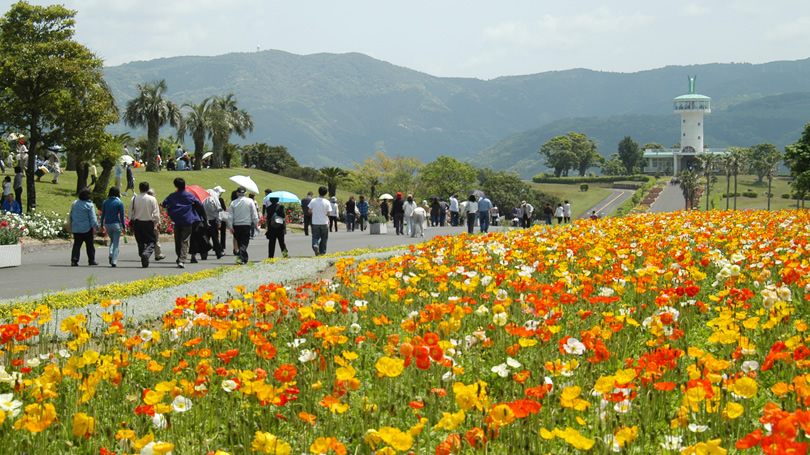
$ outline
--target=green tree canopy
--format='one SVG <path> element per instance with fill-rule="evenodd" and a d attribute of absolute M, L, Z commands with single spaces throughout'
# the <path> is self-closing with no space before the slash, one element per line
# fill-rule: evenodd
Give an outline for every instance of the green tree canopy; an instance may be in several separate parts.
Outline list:
<path fill-rule="evenodd" d="M 398 155 L 393 157 L 388 156 L 380 152 L 376 152 L 373 157 L 367 157 L 362 164 L 354 163 L 356 169 L 363 179 L 375 179 L 380 184 L 376 191 L 381 194 L 386 192 L 393 194 L 399 191 L 407 193 L 416 191 L 416 183 L 418 175 L 422 166 L 422 162 L 418 159 L 413 157 L 403 157 Z"/>
<path fill-rule="evenodd" d="M 625 136 L 622 141 L 619 142 L 618 147 L 618 156 L 623 165 L 627 174 L 633 174 L 643 166 L 643 149 L 640 149 L 637 143 L 629 136 Z"/>
<path fill-rule="evenodd" d="M 249 114 L 244 110 L 238 108 L 236 98 L 232 92 L 226 95 L 214 98 L 211 114 L 210 130 L 209 134 L 212 140 L 212 148 L 213 154 L 211 168 L 221 168 L 225 165 L 230 165 L 225 158 L 225 147 L 228 143 L 229 139 L 232 134 L 236 134 L 243 138 L 254 129 L 254 124 Z"/>
<path fill-rule="evenodd" d="M 251 145 L 243 146 L 242 151 L 249 161 L 243 163 L 249 167 L 254 166 L 259 169 L 276 174 L 282 173 L 285 169 L 299 167 L 298 163 L 287 150 L 285 146 L 271 146 L 265 143 L 257 143 Z"/>
<path fill-rule="evenodd" d="M 426 197 L 431 196 L 449 197 L 454 194 L 460 194 L 467 191 L 473 190 L 477 182 L 476 171 L 472 165 L 457 160 L 451 157 L 441 155 L 435 161 L 425 164 L 421 169 L 419 175 L 419 183 L 420 193 Z"/>
<path fill-rule="evenodd" d="M 600 160 L 595 142 L 582 133 L 568 132 L 566 136 L 558 136 L 553 138 L 544 144 L 539 152 L 547 157 L 546 166 L 553 169 L 556 177 L 564 176 L 568 176 L 568 172 L 572 169 L 577 170 L 580 176 L 584 176 L 589 168 Z"/>
<path fill-rule="evenodd" d="M 768 173 L 771 168 L 774 157 L 779 156 L 781 160 L 781 153 L 777 147 L 770 143 L 762 143 L 750 147 L 748 154 L 747 161 L 750 165 L 752 171 L 756 173 L 759 183 L 761 183 Z"/>
<path fill-rule="evenodd" d="M 102 76 L 103 61 L 84 46 L 74 41 L 74 17 L 76 12 L 57 5 L 45 7 L 19 2 L 14 4 L 0 21 L 0 111 L 0 124 L 27 136 L 29 143 L 29 157 L 26 165 L 27 211 L 36 207 L 35 171 L 37 154 L 58 145 L 72 148 L 79 158 L 84 160 L 105 142 L 104 128 L 118 119 L 114 100 Z"/>
<path fill-rule="evenodd" d="M 155 172 L 159 171 L 158 158 L 159 129 L 167 124 L 173 127 L 181 126 L 182 116 L 180 109 L 176 104 L 164 97 L 164 92 L 168 89 L 165 80 L 159 80 L 144 84 L 137 84 L 138 96 L 130 100 L 127 104 L 124 116 L 125 124 L 134 127 L 147 127 L 147 145 L 143 153 L 147 172 Z"/>
<path fill-rule="evenodd" d="M 810 192 L 810 123 L 807 123 L 800 139 L 795 143 L 786 147 L 785 160 L 791 171 L 791 175 L 795 178 L 792 184 L 795 193 L 802 199 Z"/>
<path fill-rule="evenodd" d="M 190 108 L 190 110 L 182 119 L 177 129 L 179 139 L 182 141 L 187 132 L 191 135 L 194 145 L 194 170 L 200 170 L 202 167 L 206 135 L 211 128 L 211 109 L 210 98 L 206 98 L 199 104 L 185 103 L 181 106 Z"/>

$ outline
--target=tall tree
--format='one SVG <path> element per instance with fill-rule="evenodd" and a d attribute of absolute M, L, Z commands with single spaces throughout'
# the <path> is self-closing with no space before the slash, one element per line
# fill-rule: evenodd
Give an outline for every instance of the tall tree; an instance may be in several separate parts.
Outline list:
<path fill-rule="evenodd" d="M 678 182 L 685 200 L 685 210 L 695 209 L 695 200 L 696 192 L 699 182 L 699 174 L 690 170 L 684 170 L 679 173 Z"/>
<path fill-rule="evenodd" d="M 451 157 L 445 156 L 439 156 L 435 161 L 425 164 L 422 168 L 419 175 L 419 180 L 420 194 L 427 196 L 435 196 L 448 197 L 452 195 L 475 189 L 476 181 L 476 171 L 474 167 L 467 163 L 461 162 Z"/>
<path fill-rule="evenodd" d="M 794 194 L 802 201 L 809 191 L 810 193 L 810 123 L 807 123 L 800 139 L 795 143 L 786 147 L 785 159 L 786 163 L 791 170 L 791 174 L 794 178 L 792 185 Z"/>
<path fill-rule="evenodd" d="M 539 153 L 546 156 L 547 160 L 544 164 L 553 170 L 555 177 L 568 176 L 569 170 L 576 167 L 577 157 L 572 148 L 570 137 L 566 136 L 557 136 L 543 144 Z"/>
<path fill-rule="evenodd" d="M 358 172 L 365 179 L 375 178 L 379 179 L 380 183 L 376 189 L 381 193 L 387 192 L 393 194 L 399 191 L 406 192 L 413 192 L 416 188 L 416 180 L 422 166 L 422 162 L 416 158 L 398 156 L 390 157 L 380 152 L 376 152 L 373 157 L 367 157 L 362 164 L 353 163 Z"/>
<path fill-rule="evenodd" d="M 643 160 L 643 150 L 639 148 L 638 144 L 629 136 L 625 136 L 622 141 L 618 144 L 618 156 L 624 166 L 625 169 L 628 174 L 634 174 Z"/>
<path fill-rule="evenodd" d="M 247 145 L 242 147 L 245 156 L 249 156 L 250 161 L 249 165 L 268 172 L 279 174 L 286 169 L 299 166 L 297 162 L 290 154 L 284 146 L 271 146 L 265 143 L 255 143 L 257 144 Z"/>
<path fill-rule="evenodd" d="M 210 98 L 206 98 L 200 104 L 195 104 L 186 102 L 180 107 L 187 107 L 191 110 L 183 117 L 181 122 L 177 129 L 179 138 L 182 142 L 187 131 L 191 135 L 194 145 L 194 170 L 200 170 L 202 166 L 206 135 L 211 127 L 210 103 Z"/>
<path fill-rule="evenodd" d="M 44 7 L 21 2 L 13 4 L 0 22 L 0 124 L 20 132 L 27 133 L 29 153 L 26 169 L 27 212 L 36 208 L 35 170 L 37 157 L 40 152 L 55 146 L 68 144 L 75 149 L 96 147 L 104 141 L 104 127 L 118 120 L 114 100 L 103 79 L 103 61 L 84 46 L 74 41 L 74 17 L 76 12 L 57 5 Z"/>
<path fill-rule="evenodd" d="M 225 165 L 231 165 L 224 158 L 224 149 L 232 134 L 236 134 L 243 138 L 254 129 L 254 124 L 249 114 L 245 111 L 238 108 L 236 97 L 232 92 L 226 95 L 214 98 L 212 103 L 211 114 L 211 122 L 209 135 L 212 140 L 212 168 L 221 168 Z"/>
<path fill-rule="evenodd" d="M 762 182 L 770 168 L 768 163 L 773 160 L 773 156 L 782 154 L 772 143 L 762 143 L 750 147 L 747 154 L 747 161 L 751 166 L 751 170 L 756 173 L 758 179 L 758 183 L 762 183 Z"/>
<path fill-rule="evenodd" d="M 720 159 L 718 155 L 711 153 L 705 153 L 697 155 L 697 157 L 702 167 L 703 175 L 706 180 L 706 211 L 709 211 L 710 195 L 710 189 L 712 181 L 714 177 L 714 171 L 719 162 Z"/>
<path fill-rule="evenodd" d="M 144 158 L 147 172 L 155 172 L 159 171 L 158 158 L 159 129 L 167 124 L 176 128 L 182 123 L 182 115 L 180 109 L 176 104 L 164 97 L 164 92 L 168 89 L 165 79 L 144 84 L 137 84 L 138 96 L 127 103 L 124 118 L 125 124 L 134 127 L 141 127 L 146 126 L 148 139 L 147 146 L 144 152 Z"/>
<path fill-rule="evenodd" d="M 770 206 L 772 195 L 771 188 L 772 190 L 772 180 L 776 175 L 783 157 L 782 153 L 777 149 L 775 149 L 775 153 L 771 153 L 761 159 L 757 166 L 760 170 L 764 171 L 766 177 L 768 181 L 767 204 L 767 210 L 770 210 Z"/>
<path fill-rule="evenodd" d="M 727 163 L 729 167 L 729 170 L 734 179 L 734 205 L 733 209 L 737 210 L 737 177 L 744 169 L 747 154 L 749 150 L 741 147 L 729 147 L 725 150 L 729 154 Z"/>
<path fill-rule="evenodd" d="M 589 168 L 598 163 L 601 158 L 597 151 L 597 144 L 591 139 L 587 138 L 584 133 L 569 132 L 568 135 L 571 140 L 572 146 L 572 150 L 577 157 L 576 166 L 580 176 L 585 176 L 588 168 Z"/>

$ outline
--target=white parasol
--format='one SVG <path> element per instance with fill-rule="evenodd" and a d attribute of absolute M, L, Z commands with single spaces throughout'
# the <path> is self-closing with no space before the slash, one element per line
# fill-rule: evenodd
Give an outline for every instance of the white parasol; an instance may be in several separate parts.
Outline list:
<path fill-rule="evenodd" d="M 128 155 L 122 155 L 119 160 L 123 164 L 131 164 L 134 162 L 134 158 L 132 156 Z"/>
<path fill-rule="evenodd" d="M 245 187 L 247 190 L 252 191 L 256 193 L 260 193 L 258 187 L 254 181 L 252 180 L 250 176 L 239 175 L 235 175 L 228 178 L 231 180 L 241 186 Z"/>
<path fill-rule="evenodd" d="M 214 152 L 210 151 L 203 154 L 202 157 L 203 160 L 208 158 L 214 154 L 212 153 Z"/>
<path fill-rule="evenodd" d="M 387 193 L 384 194 L 378 197 L 378 200 L 393 200 L 394 198 L 393 196 Z"/>

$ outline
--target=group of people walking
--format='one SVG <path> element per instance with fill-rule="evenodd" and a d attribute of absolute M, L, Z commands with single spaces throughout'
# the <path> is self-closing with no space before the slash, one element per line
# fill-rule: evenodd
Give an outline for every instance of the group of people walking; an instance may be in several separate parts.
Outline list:
<path fill-rule="evenodd" d="M 186 181 L 182 178 L 174 178 L 175 190 L 159 204 L 148 182 L 139 182 L 139 193 L 131 197 L 129 209 L 129 227 L 136 240 L 140 262 L 143 268 L 148 268 L 153 255 L 158 262 L 166 257 L 161 251 L 158 236 L 161 221 L 160 206 L 164 208 L 172 223 L 177 268 L 184 268 L 187 263 L 198 263 L 197 254 L 204 261 L 212 253 L 218 260 L 225 255 L 225 231 L 230 230 L 233 240 L 233 253 L 240 265 L 249 262 L 248 247 L 252 234 L 259 221 L 258 207 L 254 200 L 246 196 L 247 191 L 242 185 L 231 194 L 231 203 L 226 207 L 222 194 L 226 191 L 218 186 L 208 190 L 208 197 L 202 198 L 186 190 Z M 89 187 L 82 189 L 71 207 L 69 218 L 74 241 L 71 253 L 71 266 L 78 266 L 82 245 L 86 246 L 88 265 L 98 265 L 93 242 L 96 233 L 100 231 L 109 237 L 109 251 L 108 260 L 111 267 L 117 267 L 121 234 L 126 231 L 126 214 L 119 187 L 115 186 L 109 189 L 108 198 L 102 203 L 101 216 L 97 218 Z M 276 198 L 270 198 L 263 210 L 268 216 L 268 227 L 266 235 L 269 240 L 268 255 L 274 258 L 276 241 L 280 245 L 283 255 L 288 255 L 284 239 L 286 220 L 284 208 Z"/>

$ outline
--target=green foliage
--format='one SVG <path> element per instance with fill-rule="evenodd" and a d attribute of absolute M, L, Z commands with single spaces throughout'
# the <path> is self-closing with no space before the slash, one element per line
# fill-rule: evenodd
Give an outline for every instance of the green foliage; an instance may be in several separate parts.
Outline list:
<path fill-rule="evenodd" d="M 211 168 L 222 168 L 224 164 L 230 164 L 228 157 L 234 154 L 228 154 L 225 149 L 232 134 L 245 138 L 246 134 L 254 130 L 254 124 L 251 117 L 247 112 L 237 106 L 236 96 L 232 93 L 223 96 L 215 97 L 212 102 L 209 114 L 209 136 L 213 141 Z"/>
<path fill-rule="evenodd" d="M 580 185 L 580 191 L 585 192 L 587 192 L 589 189 L 589 185 L 585 183 L 581 184 Z"/>
<path fill-rule="evenodd" d="M 206 135 L 212 126 L 210 97 L 197 104 L 189 103 L 183 103 L 182 107 L 187 107 L 191 109 L 181 120 L 180 124 L 177 129 L 178 135 L 182 142 L 187 131 L 191 135 L 194 145 L 194 170 L 200 170 L 202 167 L 202 158 L 204 154 L 205 142 Z"/>
<path fill-rule="evenodd" d="M 646 182 L 637 190 L 631 198 L 627 200 L 614 210 L 610 217 L 623 217 L 630 213 L 631 210 L 642 201 L 643 196 L 646 194 L 655 186 L 657 179 L 652 176 L 636 176 L 645 178 Z"/>
<path fill-rule="evenodd" d="M 250 145 L 242 146 L 243 158 L 243 164 L 247 167 L 252 167 L 276 174 L 281 174 L 285 169 L 298 167 L 297 161 L 290 154 L 284 146 L 270 146 L 265 143 L 257 143 Z"/>
<path fill-rule="evenodd" d="M 392 157 L 378 151 L 373 157 L 367 157 L 362 164 L 353 163 L 360 177 L 360 181 L 370 186 L 373 181 L 378 183 L 376 190 L 377 194 L 388 193 L 393 194 L 397 192 L 414 193 L 417 188 L 417 177 L 423 164 L 418 158 L 397 156 Z"/>
<path fill-rule="evenodd" d="M 159 141 L 159 129 L 167 124 L 176 127 L 180 126 L 182 119 L 182 115 L 178 106 L 164 96 L 168 88 L 164 78 L 144 84 L 137 84 L 138 96 L 128 101 L 124 117 L 125 124 L 134 127 L 147 127 L 147 140 L 146 147 L 142 149 L 143 157 L 148 172 L 157 172 L 159 169 L 157 156 Z"/>
<path fill-rule="evenodd" d="M 35 168 L 37 155 L 57 145 L 62 145 L 80 161 L 88 161 L 94 152 L 106 139 L 104 128 L 117 120 L 117 109 L 112 95 L 102 75 L 103 62 L 85 47 L 73 40 L 75 12 L 58 5 L 45 7 L 19 2 L 14 4 L 0 21 L 0 125 L 25 134 L 28 140 L 29 158 L 26 164 L 26 196 L 28 212 L 36 206 Z"/>
<path fill-rule="evenodd" d="M 794 193 L 803 199 L 810 190 L 810 123 L 807 123 L 799 140 L 793 144 L 786 147 L 785 160 L 791 170 L 791 174 L 794 178 L 793 184 Z"/>
<path fill-rule="evenodd" d="M 601 168 L 603 174 L 609 176 L 625 175 L 627 172 L 625 166 L 620 159 L 618 153 L 614 153 L 607 159 L 602 163 Z"/>
<path fill-rule="evenodd" d="M 610 176 L 588 177 L 567 177 L 563 178 L 555 177 L 551 177 L 542 174 L 535 176 L 532 180 L 535 183 L 564 184 L 597 183 L 612 183 L 620 181 L 648 182 L 649 176 L 645 175 L 621 176 Z"/>
<path fill-rule="evenodd" d="M 545 164 L 554 169 L 555 177 L 568 176 L 568 172 L 572 169 L 577 171 L 580 176 L 585 176 L 587 169 L 596 163 L 600 160 L 595 142 L 582 133 L 569 132 L 564 136 L 556 136 L 544 144 L 539 152 L 546 156 L 547 160 Z"/>
<path fill-rule="evenodd" d="M 321 179 L 327 186 L 330 198 L 336 194 L 338 184 L 340 184 L 342 180 L 347 174 L 346 170 L 336 167 L 324 167 L 318 170 L 321 175 Z"/>
<path fill-rule="evenodd" d="M 753 198 L 757 198 L 758 196 L 758 194 L 754 191 L 745 191 L 747 192 L 743 192 L 742 195 L 744 197 Z"/>
<path fill-rule="evenodd" d="M 492 172 L 486 180 L 481 186 L 482 189 L 495 206 L 499 207 L 502 214 L 510 214 L 512 208 L 520 205 L 521 200 L 526 200 L 536 207 L 535 202 L 551 200 L 551 196 L 541 192 L 539 194 L 533 193 L 533 188 L 528 184 L 524 182 L 514 173 L 501 171 L 497 172 Z M 458 193 L 463 197 L 468 193 Z"/>
<path fill-rule="evenodd" d="M 280 175 L 290 178 L 315 183 L 319 181 L 321 177 L 321 174 L 318 170 L 311 167 L 293 167 L 283 170 Z"/>
<path fill-rule="evenodd" d="M 630 136 L 626 136 L 618 143 L 618 157 L 627 173 L 632 174 L 643 167 L 643 149 L 640 149 L 637 142 L 633 141 Z"/>
<path fill-rule="evenodd" d="M 428 196 L 439 196 L 447 198 L 454 194 L 466 194 L 468 191 L 473 190 L 477 182 L 477 172 L 473 166 L 450 157 L 442 155 L 438 157 L 435 161 L 425 164 L 419 172 L 419 190 L 421 195 Z"/>

